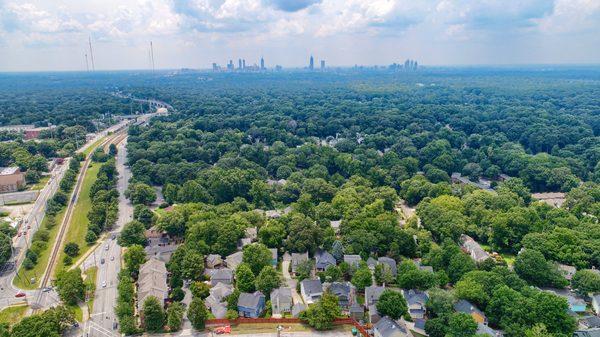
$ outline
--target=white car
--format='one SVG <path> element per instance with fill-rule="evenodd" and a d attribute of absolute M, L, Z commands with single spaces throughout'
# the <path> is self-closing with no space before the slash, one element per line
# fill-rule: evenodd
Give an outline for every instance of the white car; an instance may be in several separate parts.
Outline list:
<path fill-rule="evenodd" d="M 102 284 L 102 288 L 105 288 L 106 286 L 106 281 L 103 281 Z"/>
<path fill-rule="evenodd" d="M 110 260 L 113 261 L 114 261 L 114 256 L 111 256 Z"/>

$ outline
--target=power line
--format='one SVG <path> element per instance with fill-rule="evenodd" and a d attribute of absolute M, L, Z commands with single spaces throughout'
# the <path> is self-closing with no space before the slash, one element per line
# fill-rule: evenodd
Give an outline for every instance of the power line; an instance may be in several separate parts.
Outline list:
<path fill-rule="evenodd" d="M 90 52 L 91 62 L 92 67 L 92 71 L 95 71 L 95 66 L 94 62 L 93 51 L 91 41 L 91 36 L 89 37 L 88 38 Z"/>

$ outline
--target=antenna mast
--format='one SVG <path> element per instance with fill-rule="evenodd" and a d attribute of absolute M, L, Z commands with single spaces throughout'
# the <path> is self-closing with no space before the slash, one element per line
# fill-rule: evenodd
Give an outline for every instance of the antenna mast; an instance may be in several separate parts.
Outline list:
<path fill-rule="evenodd" d="M 151 40 L 150 43 L 150 48 L 151 58 L 152 70 L 154 74 L 155 68 L 154 56 L 153 51 L 153 44 Z"/>
<path fill-rule="evenodd" d="M 93 51 L 91 41 L 91 36 L 89 37 L 88 38 L 90 52 L 91 62 L 92 67 L 92 71 L 95 71 L 95 66 L 94 62 Z"/>
<path fill-rule="evenodd" d="M 86 71 L 88 72 L 90 71 L 89 66 L 88 57 L 87 53 L 84 53 L 85 57 L 86 67 Z"/>

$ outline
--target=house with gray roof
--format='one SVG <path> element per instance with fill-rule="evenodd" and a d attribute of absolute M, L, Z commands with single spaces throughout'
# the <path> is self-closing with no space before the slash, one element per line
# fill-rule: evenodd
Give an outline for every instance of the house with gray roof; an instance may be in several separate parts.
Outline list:
<path fill-rule="evenodd" d="M 330 226 L 333 228 L 335 233 L 339 233 L 341 222 L 341 220 L 331 220 L 330 222 Z"/>
<path fill-rule="evenodd" d="M 315 267 L 317 271 L 324 271 L 330 266 L 336 266 L 336 261 L 332 254 L 324 250 L 318 250 L 315 254 Z"/>
<path fill-rule="evenodd" d="M 323 288 L 320 279 L 311 280 L 309 279 L 304 279 L 300 284 L 301 290 L 301 294 L 306 304 L 310 304 L 314 303 L 320 299 L 323 293 Z"/>
<path fill-rule="evenodd" d="M 216 254 L 208 254 L 206 258 L 206 268 L 216 269 L 217 268 L 222 266 L 223 265 L 223 261 L 220 255 Z"/>
<path fill-rule="evenodd" d="M 305 304 L 301 303 L 295 303 L 292 307 L 292 312 L 291 310 L 292 317 L 297 318 L 301 312 L 305 311 L 307 307 L 306 306 Z"/>
<path fill-rule="evenodd" d="M 369 323 L 374 324 L 378 322 L 381 318 L 380 314 L 377 309 L 376 306 L 377 305 L 371 305 L 369 306 L 368 307 L 368 321 Z"/>
<path fill-rule="evenodd" d="M 292 309 L 293 302 L 292 297 L 292 293 L 290 288 L 282 287 L 271 290 L 270 299 L 272 308 L 272 312 L 273 316 L 280 316 L 286 313 L 290 313 Z"/>
<path fill-rule="evenodd" d="M 374 271 L 375 268 L 378 263 L 373 257 L 369 257 L 367 260 L 367 264 L 368 268 L 372 271 Z"/>
<path fill-rule="evenodd" d="M 455 311 L 465 313 L 471 315 L 476 322 L 479 323 L 487 324 L 487 318 L 485 314 L 478 308 L 470 302 L 465 300 L 459 300 L 454 306 Z"/>
<path fill-rule="evenodd" d="M 240 317 L 251 318 L 257 318 L 264 312 L 265 306 L 265 296 L 259 291 L 252 293 L 241 293 L 238 300 L 238 313 Z"/>
<path fill-rule="evenodd" d="M 210 277 L 210 280 L 211 286 L 215 286 L 219 283 L 228 284 L 232 284 L 233 282 L 233 272 L 231 269 L 227 268 L 223 268 L 221 269 L 217 269 L 213 271 Z"/>
<path fill-rule="evenodd" d="M 349 307 L 348 311 L 350 317 L 357 321 L 364 319 L 364 315 L 365 311 L 364 307 L 357 302 L 355 302 Z"/>
<path fill-rule="evenodd" d="M 600 317 L 594 315 L 590 315 L 579 320 L 578 322 L 579 328 L 583 330 L 587 330 L 596 328 L 600 328 Z"/>
<path fill-rule="evenodd" d="M 386 316 L 380 319 L 373 327 L 373 333 L 374 337 L 412 337 L 412 334 L 403 321 L 397 322 L 393 320 Z"/>
<path fill-rule="evenodd" d="M 576 267 L 564 264 L 562 264 L 558 263 L 557 266 L 559 271 L 566 279 L 570 281 L 573 277 L 577 270 Z"/>
<path fill-rule="evenodd" d="M 241 252 L 236 252 L 226 257 L 225 262 L 228 268 L 232 269 L 230 270 L 235 270 L 239 264 L 241 264 L 243 260 L 243 252 L 239 251 Z"/>
<path fill-rule="evenodd" d="M 365 299 L 364 303 L 366 307 L 373 305 L 375 305 L 381 295 L 385 289 L 386 288 L 382 286 L 372 285 L 365 288 Z"/>
<path fill-rule="evenodd" d="M 600 328 L 596 329 L 584 330 L 579 330 L 574 332 L 573 337 L 600 337 Z"/>
<path fill-rule="evenodd" d="M 392 274 L 395 278 L 397 274 L 397 265 L 395 260 L 391 258 L 387 257 L 379 257 L 378 260 L 378 264 L 382 264 L 387 265 L 392 273 Z"/>
<path fill-rule="evenodd" d="M 140 266 L 139 270 L 137 296 L 138 294 L 138 306 L 142 306 L 147 297 L 153 296 L 157 298 L 162 304 L 168 297 L 167 274 L 167 270 L 164 262 L 154 257 L 153 257 Z"/>
<path fill-rule="evenodd" d="M 499 330 L 496 330 L 483 323 L 478 323 L 476 333 L 479 335 L 495 337 L 500 337 L 504 336 L 503 332 Z"/>
<path fill-rule="evenodd" d="M 343 309 L 348 309 L 354 301 L 355 293 L 355 287 L 349 282 L 334 282 L 326 285 L 326 289 L 336 296 L 338 299 L 339 306 Z"/>
<path fill-rule="evenodd" d="M 418 319 L 422 319 L 425 317 L 426 309 L 425 305 L 429 298 L 428 294 L 426 292 L 414 289 L 408 290 L 402 290 L 402 293 L 407 302 L 408 310 L 410 316 L 413 320 Z"/>
<path fill-rule="evenodd" d="M 345 254 L 343 257 L 343 261 L 356 268 L 357 268 L 362 260 L 360 256 L 361 255 L 351 255 Z"/>
<path fill-rule="evenodd" d="M 309 260 L 308 252 L 304 252 L 306 253 L 292 253 L 291 256 L 291 268 L 292 274 L 296 275 L 296 270 L 297 266 Z"/>
<path fill-rule="evenodd" d="M 461 246 L 466 253 L 468 253 L 475 262 L 482 262 L 491 257 L 474 239 L 467 235 L 463 234 L 460 238 Z"/>
<path fill-rule="evenodd" d="M 597 294 L 592 294 L 591 299 L 591 301 L 592 307 L 595 313 L 600 316 L 600 293 L 595 293 Z"/>

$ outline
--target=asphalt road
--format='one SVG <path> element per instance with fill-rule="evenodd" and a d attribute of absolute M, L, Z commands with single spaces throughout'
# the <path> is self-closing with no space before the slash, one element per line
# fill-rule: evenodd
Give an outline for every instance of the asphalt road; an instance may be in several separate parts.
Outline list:
<path fill-rule="evenodd" d="M 124 192 L 127 188 L 131 173 L 129 168 L 125 165 L 127 156 L 126 143 L 126 139 L 119 144 L 116 164 L 119 175 L 117 184 L 117 188 L 119 192 L 119 215 L 115 227 L 105 241 L 95 249 L 95 251 L 83 262 L 83 270 L 93 266 L 98 267 L 94 305 L 90 317 L 91 322 L 88 322 L 86 327 L 88 332 L 88 336 L 118 336 L 118 330 L 113 330 L 113 324 L 118 321 L 113 310 L 116 305 L 117 295 L 118 274 L 121 268 L 121 247 L 117 244 L 117 240 L 112 238 L 113 236 L 117 237 L 119 233 L 125 224 L 133 219 L 133 205 L 124 197 Z"/>

